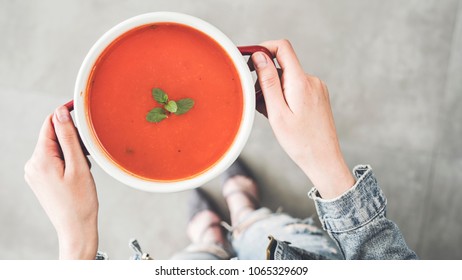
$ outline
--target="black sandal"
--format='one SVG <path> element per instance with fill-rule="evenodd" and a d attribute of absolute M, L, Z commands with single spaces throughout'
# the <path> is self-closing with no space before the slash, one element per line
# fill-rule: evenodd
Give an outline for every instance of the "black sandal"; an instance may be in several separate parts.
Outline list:
<path fill-rule="evenodd" d="M 224 194 L 224 189 L 222 190 L 223 196 L 226 200 L 231 196 L 235 194 L 242 194 L 248 198 L 253 205 L 254 208 L 257 209 L 261 207 L 260 204 L 259 195 L 258 182 L 252 174 L 250 170 L 244 163 L 239 157 L 222 175 L 222 186 L 224 186 L 226 181 L 230 179 L 235 176 L 242 176 L 247 178 L 254 182 L 256 189 L 256 196 L 243 188 L 239 188 Z"/>

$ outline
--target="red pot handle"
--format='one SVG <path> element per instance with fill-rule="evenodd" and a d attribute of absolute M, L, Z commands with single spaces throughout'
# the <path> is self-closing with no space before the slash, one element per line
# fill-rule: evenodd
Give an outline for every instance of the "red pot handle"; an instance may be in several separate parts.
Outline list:
<path fill-rule="evenodd" d="M 263 52 L 270 57 L 273 61 L 274 57 L 270 51 L 265 47 L 257 45 L 251 45 L 249 46 L 238 46 L 238 50 L 240 51 L 242 55 L 247 55 L 251 56 L 253 53 L 258 52 Z M 263 96 L 261 88 L 256 86 L 255 89 L 256 99 L 257 101 L 262 98 L 263 98 Z"/>
<path fill-rule="evenodd" d="M 74 101 L 72 100 L 63 105 L 69 110 L 69 112 L 73 111 L 74 107 Z"/>
<path fill-rule="evenodd" d="M 270 51 L 265 47 L 257 45 L 251 45 L 249 46 L 239 46 L 237 47 L 239 51 L 240 51 L 242 55 L 251 55 L 256 52 L 263 52 L 267 55 L 272 59 L 274 58 Z"/>

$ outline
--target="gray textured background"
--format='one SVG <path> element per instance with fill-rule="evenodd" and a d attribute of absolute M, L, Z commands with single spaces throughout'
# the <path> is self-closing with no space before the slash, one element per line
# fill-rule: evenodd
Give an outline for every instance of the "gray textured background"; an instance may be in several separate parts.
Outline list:
<path fill-rule="evenodd" d="M 270 39 L 286 38 L 291 40 L 306 71 L 320 77 L 328 84 L 341 145 L 350 168 L 359 163 L 371 164 L 388 199 L 388 214 L 400 227 L 410 247 L 424 259 L 462 259 L 462 147 L 460 143 L 462 134 L 462 2 L 454 0 L 381 1 L 377 0 L 332 1 L 279 0 L 261 1 L 236 0 L 232 1 L 160 1 L 156 0 L 142 1 L 16 1 L 0 0 L 0 259 L 48 259 L 57 257 L 57 241 L 54 230 L 23 178 L 23 165 L 33 151 L 40 126 L 45 116 L 72 97 L 75 78 L 81 62 L 92 44 L 110 27 L 132 16 L 148 12 L 165 10 L 183 12 L 199 17 L 218 27 L 238 45 L 253 44 Z M 95 165 L 93 169 L 100 200 L 100 248 L 108 252 L 112 259 L 127 259 L 130 253 L 127 246 L 129 237 L 137 237 L 146 251 L 159 259 L 167 258 L 188 243 L 185 234 L 187 192 L 171 194 L 150 194 L 132 190 L 113 180 Z M 264 183 L 263 203 L 274 209 L 281 205 L 288 212 L 299 217 L 313 215 L 315 206 L 305 196 L 311 184 L 284 153 L 277 143 L 266 120 L 258 115 L 253 132 L 243 154 Z M 218 181 L 213 181 L 205 187 L 221 201 Z"/>

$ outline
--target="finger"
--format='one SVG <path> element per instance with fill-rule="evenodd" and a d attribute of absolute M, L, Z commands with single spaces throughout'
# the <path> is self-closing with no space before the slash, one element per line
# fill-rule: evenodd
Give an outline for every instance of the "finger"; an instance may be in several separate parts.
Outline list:
<path fill-rule="evenodd" d="M 256 110 L 260 113 L 267 118 L 268 118 L 268 114 L 267 112 L 265 100 L 262 92 L 260 84 L 258 78 L 254 86 L 255 87 L 256 95 Z M 280 78 L 282 74 L 282 70 L 277 68 L 278 74 Z"/>
<path fill-rule="evenodd" d="M 66 170 L 68 167 L 73 168 L 87 164 L 84 154 L 80 145 L 78 134 L 67 108 L 62 106 L 57 108 L 53 117 L 53 121 L 55 128 L 56 135 L 63 153 L 64 158 L 66 165 Z"/>
<path fill-rule="evenodd" d="M 280 40 L 276 41 L 271 41 L 263 42 L 261 45 L 267 48 L 276 58 L 283 71 L 287 71 L 298 74 L 304 74 L 304 72 L 299 61 L 291 44 L 288 40 Z"/>
<path fill-rule="evenodd" d="M 270 119 L 273 114 L 275 116 L 286 113 L 289 109 L 284 98 L 279 77 L 278 72 L 276 68 L 269 57 L 262 52 L 257 52 L 252 55 L 252 59 L 256 70 L 260 86 L 262 90 L 266 105 L 267 112 Z"/>
<path fill-rule="evenodd" d="M 49 115 L 45 120 L 40 130 L 39 137 L 33 154 L 38 154 L 41 158 L 45 159 L 49 157 L 57 157 L 61 158 L 62 154 L 54 129 L 52 121 L 52 116 L 54 115 Z"/>
<path fill-rule="evenodd" d="M 301 100 L 301 93 L 305 93 L 306 81 L 306 76 L 302 67 L 301 66 L 292 46 L 288 40 L 279 40 L 277 41 L 268 41 L 261 44 L 261 45 L 266 47 L 276 58 L 279 65 L 281 66 L 283 74 L 281 78 L 283 85 L 284 93 L 284 97 L 288 106 L 293 113 L 304 103 Z"/>

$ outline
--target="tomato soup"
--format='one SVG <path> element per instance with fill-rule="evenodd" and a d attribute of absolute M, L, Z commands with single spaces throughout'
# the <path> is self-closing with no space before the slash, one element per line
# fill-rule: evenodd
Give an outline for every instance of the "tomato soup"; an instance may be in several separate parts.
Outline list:
<path fill-rule="evenodd" d="M 243 112 L 243 100 L 241 84 L 237 71 L 231 59 L 220 45 L 204 33 L 184 25 L 171 23 L 160 23 L 153 25 L 146 25 L 126 32 L 105 49 L 96 62 L 89 78 L 86 98 L 87 117 L 92 127 L 94 135 L 106 155 L 121 168 L 127 172 L 142 178 L 155 181 L 175 181 L 193 177 L 207 170 L 222 158 L 233 142 L 239 128 Z M 194 100 L 194 108 L 182 115 L 169 114 L 168 118 L 158 123 L 147 122 L 146 115 L 151 109 L 162 106 L 152 97 L 152 88 L 161 88 L 171 100 L 190 98 Z"/>

